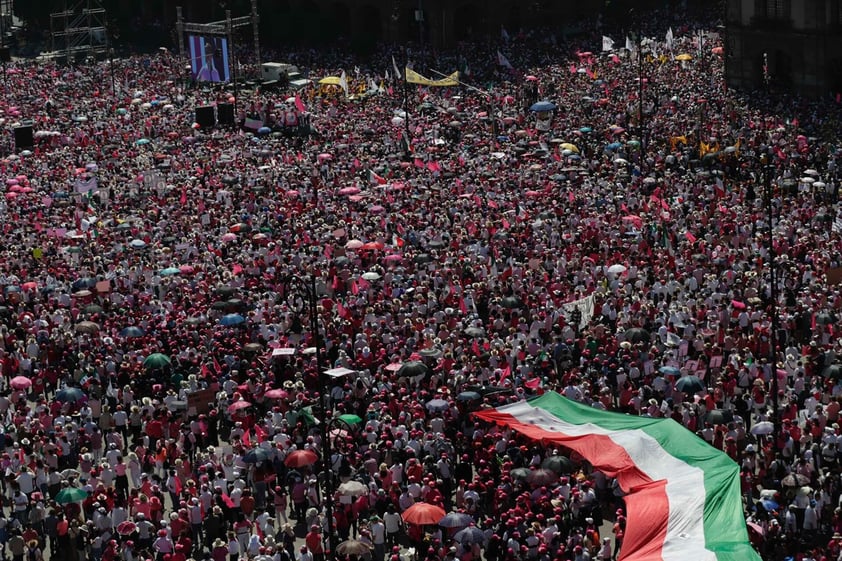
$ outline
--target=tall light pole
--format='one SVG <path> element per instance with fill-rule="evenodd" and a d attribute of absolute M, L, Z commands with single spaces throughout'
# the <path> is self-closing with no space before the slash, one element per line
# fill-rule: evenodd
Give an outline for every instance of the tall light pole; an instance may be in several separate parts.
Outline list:
<path fill-rule="evenodd" d="M 318 294 L 315 274 L 310 273 L 305 276 L 287 275 L 283 282 L 285 296 L 293 312 L 298 315 L 308 314 L 309 328 L 316 357 L 322 414 L 322 421 L 320 425 L 322 453 L 322 468 L 324 476 L 324 497 L 328 531 L 327 542 L 327 558 L 332 559 L 335 551 L 336 541 L 333 516 L 333 505 L 334 485 L 331 461 L 331 447 L 329 429 L 332 413 L 330 402 L 330 380 L 325 371 L 323 360 L 323 340 L 320 334 L 318 308 Z"/>
<path fill-rule="evenodd" d="M 770 353 L 771 386 L 773 409 L 773 427 L 776 446 L 779 434 L 780 424 L 778 388 L 777 361 L 778 301 L 776 259 L 774 243 L 774 212 L 772 180 L 772 175 L 774 168 L 768 161 L 768 156 L 764 154 L 761 160 L 764 164 L 764 178 L 766 194 L 766 206 L 768 225 L 767 250 L 768 254 L 770 287 L 769 286 L 770 301 L 769 312 L 771 317 L 770 330 Z"/>

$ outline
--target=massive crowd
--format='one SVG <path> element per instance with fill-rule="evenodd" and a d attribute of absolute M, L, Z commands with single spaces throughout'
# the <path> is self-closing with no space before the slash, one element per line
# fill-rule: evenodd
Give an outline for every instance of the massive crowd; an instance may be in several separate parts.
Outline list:
<path fill-rule="evenodd" d="M 346 70 L 353 100 L 340 91 L 239 91 L 237 121 L 257 119 L 272 130 L 194 125 L 195 106 L 229 101 L 230 90 L 184 84 L 180 62 L 168 52 L 70 67 L 16 61 L 6 69 L 0 121 L 8 130 L 24 119 L 34 120 L 35 147 L 7 152 L 0 162 L 2 237 L 0 241 L 2 477 L 0 551 L 16 560 L 323 560 L 328 546 L 326 503 L 331 502 L 339 557 L 394 561 L 412 557 L 429 561 L 606 560 L 621 554 L 626 517 L 621 489 L 576 456 L 476 422 L 469 412 L 553 389 L 598 408 L 674 419 L 739 462 L 751 539 L 768 559 L 839 559 L 842 548 L 839 412 L 842 374 L 836 329 L 840 305 L 837 148 L 831 136 L 839 112 L 832 101 L 811 102 L 766 91 L 743 96 L 724 88 L 720 37 L 666 16 L 648 27 L 642 66 L 626 51 L 598 52 L 598 36 L 563 41 L 525 32 L 458 56 L 409 53 L 416 69 L 469 67 L 463 79 L 481 89 L 413 87 L 405 94 L 386 51 L 358 70 L 347 55 L 284 54 L 316 80 Z M 315 280 L 319 340 L 289 276 Z M 778 302 L 770 291 L 767 196 L 771 198 Z M 548 131 L 539 130 L 532 104 L 545 98 L 558 106 Z M 321 423 L 329 422 L 331 476 L 321 468 Z M 777 310 L 777 355 L 771 360 L 771 310 Z M 337 370 L 323 388 L 317 364 Z M 644 101 L 640 117 L 637 80 L 643 77 Z M 676 34 L 671 46 L 662 39 L 670 22 Z M 497 65 L 499 48 L 514 68 Z M 328 476 L 338 491 L 325 497 Z"/>

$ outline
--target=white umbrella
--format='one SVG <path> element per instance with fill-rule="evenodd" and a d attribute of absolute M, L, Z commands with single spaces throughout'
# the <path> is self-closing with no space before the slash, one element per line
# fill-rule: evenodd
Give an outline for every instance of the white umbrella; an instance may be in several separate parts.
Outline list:
<path fill-rule="evenodd" d="M 814 178 L 810 177 L 802 177 L 799 182 L 811 184 L 816 180 Z"/>
<path fill-rule="evenodd" d="M 376 272 L 371 271 L 363 274 L 362 277 L 364 280 L 371 281 L 379 280 L 382 277 Z"/>
<path fill-rule="evenodd" d="M 623 265 L 619 264 L 616 264 L 612 265 L 606 269 L 607 272 L 613 274 L 621 274 L 627 270 L 627 268 Z"/>
<path fill-rule="evenodd" d="M 819 174 L 817 170 L 811 168 L 804 171 L 804 173 L 805 175 L 818 176 Z"/>
<path fill-rule="evenodd" d="M 771 434 L 774 430 L 774 423 L 767 421 L 763 421 L 755 424 L 750 430 L 751 434 L 756 435 L 767 435 Z"/>

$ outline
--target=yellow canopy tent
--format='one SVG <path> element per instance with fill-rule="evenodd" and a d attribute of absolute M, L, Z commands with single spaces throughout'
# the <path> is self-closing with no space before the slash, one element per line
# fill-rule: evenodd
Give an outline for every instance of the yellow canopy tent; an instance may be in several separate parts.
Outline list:
<path fill-rule="evenodd" d="M 327 85 L 340 86 L 340 77 L 333 76 L 329 76 L 321 79 L 318 83 L 321 85 Z"/>

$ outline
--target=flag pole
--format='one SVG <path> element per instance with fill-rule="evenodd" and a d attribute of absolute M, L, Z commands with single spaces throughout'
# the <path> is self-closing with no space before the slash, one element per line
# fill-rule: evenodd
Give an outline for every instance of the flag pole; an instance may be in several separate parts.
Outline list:
<path fill-rule="evenodd" d="M 490 98 L 493 96 L 488 92 L 466 83 L 458 79 L 453 80 L 458 84 L 467 88 Z M 431 72 L 445 78 L 451 78 L 451 75 L 448 75 L 433 69 L 430 69 L 430 73 Z"/>

